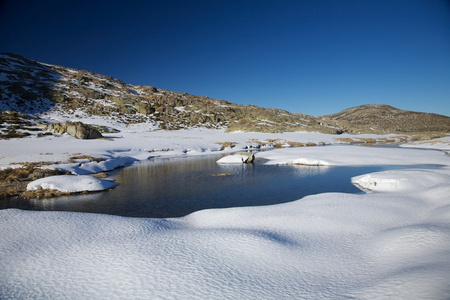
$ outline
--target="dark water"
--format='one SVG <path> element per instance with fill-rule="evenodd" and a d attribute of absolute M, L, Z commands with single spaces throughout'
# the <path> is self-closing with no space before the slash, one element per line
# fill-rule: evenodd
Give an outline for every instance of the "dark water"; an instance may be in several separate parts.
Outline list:
<path fill-rule="evenodd" d="M 258 164 L 222 165 L 215 163 L 221 156 L 155 159 L 128 167 L 113 175 L 119 186 L 113 190 L 105 192 L 49 199 L 19 200 L 0 202 L 0 208 L 17 208 L 35 210 L 46 210 L 88 212 L 136 217 L 179 217 L 201 209 L 265 205 L 289 202 L 309 195 L 327 192 L 361 193 L 362 192 L 350 183 L 350 177 L 381 170 L 383 167 L 330 167 L 288 166 L 284 165 L 274 166 Z M 228 176 L 213 176 L 224 173 Z"/>

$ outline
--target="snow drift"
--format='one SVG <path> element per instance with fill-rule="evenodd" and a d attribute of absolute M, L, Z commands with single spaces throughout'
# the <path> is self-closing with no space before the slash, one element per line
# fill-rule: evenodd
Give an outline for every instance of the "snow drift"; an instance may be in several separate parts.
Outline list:
<path fill-rule="evenodd" d="M 89 191 L 100 191 L 110 189 L 115 187 L 116 185 L 113 181 L 105 179 L 101 179 L 90 176 L 84 175 L 61 175 L 59 176 L 52 176 L 43 178 L 30 182 L 27 186 L 27 190 L 47 189 L 58 190 L 64 192 L 74 193 L 78 192 Z"/>

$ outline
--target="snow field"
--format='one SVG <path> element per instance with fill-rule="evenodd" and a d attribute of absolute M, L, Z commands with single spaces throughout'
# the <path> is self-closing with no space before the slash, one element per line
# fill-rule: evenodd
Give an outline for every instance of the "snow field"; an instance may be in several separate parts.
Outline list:
<path fill-rule="evenodd" d="M 423 169 L 418 168 L 384 171 L 355 177 L 351 180 L 372 193 L 356 195 L 333 193 L 314 195 L 289 203 L 269 206 L 203 210 L 182 218 L 168 219 L 142 219 L 93 214 L 61 212 L 38 212 L 9 209 L 0 211 L 0 294 L 2 298 L 79 299 L 297 299 L 447 299 L 450 292 L 450 183 L 450 158 L 438 151 L 390 148 L 347 146 L 280 149 L 256 154 L 268 163 L 283 164 L 320 161 L 336 165 L 377 164 L 405 165 L 438 164 L 446 167 Z"/>
<path fill-rule="evenodd" d="M 14 210 L 0 210 L 0 252 L 0 295 L 5 298 L 134 299 L 160 298 L 165 299 L 249 299 L 258 297 L 264 299 L 385 298 L 438 299 L 450 294 L 446 278 L 450 276 L 449 263 L 449 173 L 447 168 L 426 170 L 396 170 L 364 175 L 352 180 L 360 186 L 375 193 L 363 195 L 324 194 L 307 197 L 295 202 L 273 206 L 200 211 L 181 219 L 132 219 L 111 216 L 56 212 L 29 212 Z M 63 161 L 76 152 L 104 158 L 103 162 L 84 162 L 50 166 L 83 175 L 109 170 L 154 156 L 204 155 L 221 149 L 217 142 L 232 141 L 238 145 L 223 152 L 238 151 L 253 143 L 249 140 L 279 139 L 334 143 L 333 136 L 310 133 L 269 134 L 225 133 L 215 130 L 196 129 L 171 132 L 147 131 L 143 128 L 128 127 L 115 134 L 105 134 L 110 140 L 80 141 L 67 136 L 55 136 L 37 140 L 32 138 L 0 141 L 0 163 L 7 167 L 11 162 L 34 161 Z M 258 153 L 256 157 L 269 164 L 347 165 L 406 165 L 429 164 L 448 165 L 448 157 L 441 152 L 412 149 L 346 146 L 324 147 L 288 148 Z M 87 176 L 57 177 L 30 184 L 30 188 L 47 187 L 70 191 L 85 190 L 86 186 L 105 183 Z"/>
<path fill-rule="evenodd" d="M 41 291 L 43 298 L 51 299 L 56 297 L 104 299 L 108 298 L 219 299 L 249 299 L 257 297 L 265 299 L 337 299 L 351 297 L 366 299 L 381 298 L 444 299 L 448 292 L 450 237 L 447 223 L 433 222 L 433 209 L 414 197 L 385 195 L 379 194 L 363 195 L 327 194 L 311 196 L 295 202 L 273 206 L 200 211 L 179 219 L 136 219 L 110 216 L 59 212 L 24 212 L 16 210 L 0 211 L 3 232 L 0 250 L 5 254 L 0 260 L 3 275 L 0 284 L 3 295 L 21 299 L 34 296 Z"/>

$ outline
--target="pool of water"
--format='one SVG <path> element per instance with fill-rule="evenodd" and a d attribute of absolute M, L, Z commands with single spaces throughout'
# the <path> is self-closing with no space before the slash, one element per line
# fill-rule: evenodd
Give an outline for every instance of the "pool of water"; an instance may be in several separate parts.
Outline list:
<path fill-rule="evenodd" d="M 153 159 L 122 169 L 112 176 L 119 185 L 113 190 L 105 192 L 46 199 L 20 200 L 8 200 L 0 203 L 0 208 L 16 208 L 32 210 L 75 211 L 117 215 L 133 217 L 180 217 L 201 209 L 267 205 L 289 202 L 309 195 L 330 192 L 363 193 L 351 183 L 350 177 L 381 170 L 381 166 L 347 167 L 299 166 L 251 164 L 233 165 L 222 165 L 215 163 L 221 156 L 202 157 L 164 158 Z"/>

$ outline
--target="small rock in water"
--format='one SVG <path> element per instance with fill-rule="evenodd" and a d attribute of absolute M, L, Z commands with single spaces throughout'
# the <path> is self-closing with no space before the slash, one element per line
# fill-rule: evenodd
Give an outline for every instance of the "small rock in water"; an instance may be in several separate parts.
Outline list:
<path fill-rule="evenodd" d="M 211 176 L 219 177 L 230 176 L 232 175 L 228 173 L 220 173 L 218 174 L 212 174 Z"/>

